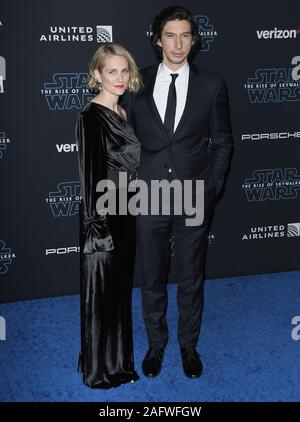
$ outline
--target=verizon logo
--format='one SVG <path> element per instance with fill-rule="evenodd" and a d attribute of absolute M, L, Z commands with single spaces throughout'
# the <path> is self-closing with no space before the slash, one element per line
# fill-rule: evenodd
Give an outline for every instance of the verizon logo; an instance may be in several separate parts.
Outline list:
<path fill-rule="evenodd" d="M 56 144 L 56 148 L 59 153 L 66 152 L 66 153 L 71 152 L 77 152 L 78 150 L 78 148 L 76 144 L 75 143 L 73 144 Z"/>
<path fill-rule="evenodd" d="M 300 32 L 300 28 L 298 29 L 281 29 L 275 28 L 272 30 L 258 30 L 256 31 L 258 39 L 287 39 L 296 38 L 297 36 Z"/>

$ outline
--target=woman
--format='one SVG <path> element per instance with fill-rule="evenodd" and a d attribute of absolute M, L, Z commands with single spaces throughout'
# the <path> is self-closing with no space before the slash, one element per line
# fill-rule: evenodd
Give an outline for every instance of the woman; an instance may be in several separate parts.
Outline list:
<path fill-rule="evenodd" d="M 126 171 L 130 179 L 136 174 L 135 170 L 139 161 L 140 145 L 126 119 L 126 113 L 117 102 L 126 89 L 135 93 L 140 88 L 140 79 L 137 67 L 130 53 L 118 44 L 108 43 L 103 45 L 96 51 L 90 65 L 89 88 L 99 92 L 83 109 L 78 116 L 76 128 L 76 137 L 79 154 L 79 167 L 82 192 L 82 201 L 80 214 L 81 284 L 81 352 L 79 360 L 79 370 L 83 375 L 84 384 L 94 388 L 103 388 L 116 387 L 123 383 L 132 382 L 139 378 L 134 369 L 132 337 L 131 304 L 131 295 L 135 248 L 135 231 L 134 218 L 130 215 L 98 215 L 96 208 L 96 202 L 100 195 L 96 191 L 96 186 L 99 181 L 106 179 L 118 180 L 118 173 Z"/>

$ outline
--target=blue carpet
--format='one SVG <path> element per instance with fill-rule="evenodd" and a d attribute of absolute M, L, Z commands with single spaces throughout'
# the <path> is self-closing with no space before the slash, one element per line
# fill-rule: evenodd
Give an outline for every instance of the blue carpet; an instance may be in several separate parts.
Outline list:
<path fill-rule="evenodd" d="M 204 366 L 203 376 L 196 380 L 190 380 L 183 375 L 176 336 L 177 318 L 175 285 L 169 285 L 169 305 L 168 316 L 170 337 L 161 374 L 156 379 L 146 379 L 141 373 L 140 364 L 147 348 L 147 344 L 140 309 L 140 289 L 134 289 L 133 306 L 135 353 L 136 368 L 141 377 L 138 382 L 107 390 L 92 390 L 82 384 L 81 377 L 76 371 L 76 366 L 80 340 L 79 333 L 79 296 L 73 296 L 13 303 L 0 305 L 0 315 L 5 317 L 7 326 L 7 340 L 0 342 L 0 401 L 74 401 L 121 402 L 140 401 L 150 402 L 163 401 L 203 402 L 216 401 L 300 401 L 300 341 L 294 341 L 291 336 L 293 316 L 300 315 L 300 272 L 291 272 L 213 280 L 207 281 L 205 287 L 205 309 L 199 348 Z"/>

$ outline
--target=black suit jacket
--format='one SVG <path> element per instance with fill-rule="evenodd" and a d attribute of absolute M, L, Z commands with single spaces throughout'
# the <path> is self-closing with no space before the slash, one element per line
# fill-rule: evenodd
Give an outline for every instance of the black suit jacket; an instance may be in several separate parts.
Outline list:
<path fill-rule="evenodd" d="M 165 179 L 168 175 L 168 169 L 171 168 L 173 177 L 182 180 L 189 180 L 202 179 L 206 181 L 212 178 L 218 195 L 222 187 L 228 167 L 232 148 L 232 137 L 227 89 L 224 78 L 190 64 L 190 73 L 187 97 L 184 112 L 173 136 L 169 137 L 161 119 L 153 98 L 153 92 L 158 66 L 157 65 L 141 70 L 143 86 L 137 94 L 125 97 L 124 105 L 130 122 L 134 128 L 142 147 L 140 167 L 138 172 L 139 177 L 147 181 Z"/>

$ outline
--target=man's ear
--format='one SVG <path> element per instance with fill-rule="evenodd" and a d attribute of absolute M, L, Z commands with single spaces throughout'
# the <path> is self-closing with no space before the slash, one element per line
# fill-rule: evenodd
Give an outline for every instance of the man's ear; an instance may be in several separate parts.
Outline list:
<path fill-rule="evenodd" d="M 157 45 L 160 47 L 162 47 L 162 44 L 160 39 L 157 40 Z"/>

